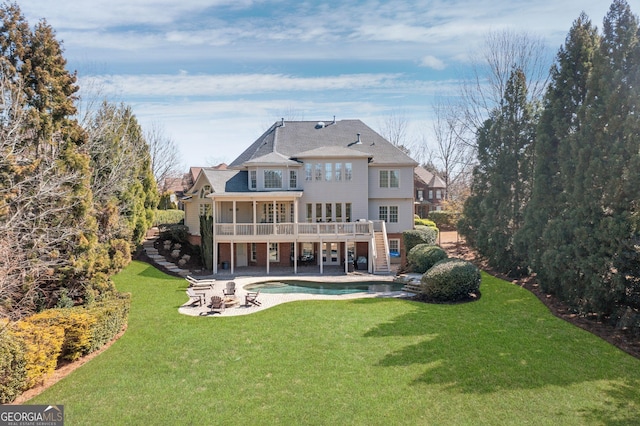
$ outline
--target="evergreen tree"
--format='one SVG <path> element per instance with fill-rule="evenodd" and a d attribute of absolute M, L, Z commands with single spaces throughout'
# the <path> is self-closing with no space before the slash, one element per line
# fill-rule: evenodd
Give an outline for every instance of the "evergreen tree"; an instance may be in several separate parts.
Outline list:
<path fill-rule="evenodd" d="M 613 314 L 623 304 L 640 275 L 638 268 L 638 229 L 635 220 L 640 199 L 640 178 L 638 171 L 640 148 L 638 106 L 639 66 L 638 21 L 624 0 L 614 0 L 604 21 L 603 34 L 598 52 L 595 57 L 586 97 L 580 116 L 582 123 L 576 137 L 576 168 L 570 195 L 574 253 L 569 267 L 575 271 L 575 279 L 571 284 L 575 303 L 583 309 L 605 315 Z"/>
<path fill-rule="evenodd" d="M 544 289 L 558 294 L 562 292 L 562 286 L 566 281 L 565 276 L 572 273 L 566 266 L 567 259 L 571 256 L 572 247 L 571 233 L 566 231 L 571 227 L 573 205 L 569 204 L 566 194 L 570 192 L 576 164 L 572 142 L 578 142 L 574 136 L 581 126 L 577 116 L 586 96 L 588 78 L 591 73 L 593 57 L 598 46 L 598 32 L 584 13 L 573 24 L 564 44 L 558 52 L 555 63 L 551 70 L 551 80 L 544 99 L 544 106 L 537 129 L 535 153 L 535 167 L 531 200 L 526 207 L 525 224 L 516 239 L 521 251 L 526 252 L 531 267 L 538 275 Z"/>
<path fill-rule="evenodd" d="M 141 242 L 146 232 L 152 225 L 154 211 L 158 201 L 157 186 L 151 170 L 149 148 L 144 138 L 140 127 L 130 107 L 103 102 L 101 107 L 92 118 L 87 128 L 89 139 L 88 145 L 93 173 L 91 184 L 95 199 L 95 210 L 98 218 L 100 241 L 106 243 L 115 239 L 126 240 L 133 248 Z"/>
<path fill-rule="evenodd" d="M 0 6 L 0 74 L 0 83 L 3 97 L 0 148 L 0 232 L 3 246 L 15 254 L 16 258 L 24 260 L 17 269 L 12 269 L 8 280 L 18 284 L 7 292 L 0 292 L 1 315 L 21 316 L 34 310 L 54 305 L 62 291 L 73 299 L 83 298 L 87 289 L 91 287 L 91 271 L 95 262 L 95 221 L 91 214 L 92 195 L 89 186 L 89 159 L 81 150 L 85 140 L 83 131 L 72 117 L 75 112 L 76 77 L 65 69 L 66 62 L 62 55 L 62 49 L 52 29 L 42 20 L 32 32 L 16 4 Z"/>
<path fill-rule="evenodd" d="M 503 272 L 513 275 L 521 275 L 526 265 L 524 256 L 515 249 L 514 237 L 523 225 L 524 219 L 524 208 L 530 196 L 530 191 L 535 135 L 535 114 L 533 105 L 528 101 L 525 74 L 519 69 L 514 69 L 507 83 L 501 107 L 495 111 L 485 123 L 478 136 L 478 165 L 475 170 L 472 194 L 465 205 L 465 219 L 461 231 L 478 249 L 480 253 L 488 258 L 491 265 Z"/>

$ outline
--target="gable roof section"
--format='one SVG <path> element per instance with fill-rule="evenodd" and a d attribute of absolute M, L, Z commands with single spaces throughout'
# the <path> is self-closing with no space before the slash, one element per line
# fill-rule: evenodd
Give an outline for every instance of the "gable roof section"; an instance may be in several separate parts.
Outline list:
<path fill-rule="evenodd" d="M 446 188 L 446 184 L 443 179 L 436 175 L 423 168 L 423 167 L 418 166 L 414 168 L 414 174 L 424 183 L 429 187 L 438 188 Z"/>
<path fill-rule="evenodd" d="M 407 165 L 414 166 L 418 164 L 401 150 L 392 144 L 372 129 L 359 120 L 342 120 L 334 122 L 329 122 L 323 126 L 318 126 L 316 121 L 298 121 L 284 122 L 278 121 L 232 162 L 229 167 L 241 167 L 269 154 L 277 153 L 290 159 L 319 154 L 323 157 L 341 156 L 370 157 L 372 164 L 383 165 Z"/>
<path fill-rule="evenodd" d="M 231 170 L 223 170 L 205 169 L 204 172 L 205 176 L 211 187 L 212 193 L 239 192 L 249 192 L 248 183 L 247 171 Z"/>
<path fill-rule="evenodd" d="M 271 166 L 269 165 L 278 166 L 286 165 L 293 166 L 299 166 L 299 163 L 279 153 L 275 152 L 271 152 L 263 156 L 255 158 L 245 162 L 244 165 L 248 166 L 250 165 L 254 165 Z"/>

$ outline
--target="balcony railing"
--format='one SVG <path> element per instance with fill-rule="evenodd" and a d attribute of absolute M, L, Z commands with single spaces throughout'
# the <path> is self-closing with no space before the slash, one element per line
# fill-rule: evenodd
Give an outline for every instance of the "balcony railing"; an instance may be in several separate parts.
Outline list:
<path fill-rule="evenodd" d="M 219 236 L 245 236 L 294 235 L 323 236 L 372 235 L 374 230 L 373 226 L 373 222 L 366 221 L 364 222 L 349 222 L 345 223 L 341 222 L 321 223 L 258 223 L 254 224 L 242 223 L 220 223 L 215 225 L 215 233 Z"/>

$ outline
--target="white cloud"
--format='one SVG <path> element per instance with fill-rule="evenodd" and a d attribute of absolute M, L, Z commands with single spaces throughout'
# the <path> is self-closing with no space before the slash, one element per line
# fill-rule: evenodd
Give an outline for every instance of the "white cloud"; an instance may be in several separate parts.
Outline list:
<path fill-rule="evenodd" d="M 446 64 L 441 60 L 431 55 L 426 55 L 428 56 L 424 56 L 420 62 L 420 65 L 424 67 L 428 67 L 437 70 L 442 70 L 446 68 Z"/>
<path fill-rule="evenodd" d="M 234 96 L 282 92 L 315 92 L 337 90 L 356 90 L 391 87 L 403 85 L 399 81 L 401 74 L 356 74 L 321 77 L 302 77 L 280 74 L 229 74 L 207 75 L 190 75 L 183 71 L 178 74 L 128 75 L 99 75 L 80 78 L 80 86 L 86 85 L 94 87 L 100 87 L 108 93 L 125 93 L 129 98 L 142 97 L 151 97 Z"/>

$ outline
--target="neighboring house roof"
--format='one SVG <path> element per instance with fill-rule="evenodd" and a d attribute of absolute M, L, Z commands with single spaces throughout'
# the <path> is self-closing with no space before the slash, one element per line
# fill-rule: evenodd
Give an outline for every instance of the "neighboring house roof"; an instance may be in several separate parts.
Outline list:
<path fill-rule="evenodd" d="M 372 164 L 407 165 L 416 165 L 415 161 L 372 129 L 359 120 L 340 120 L 321 124 L 314 121 L 279 121 L 274 124 L 237 158 L 228 166 L 232 168 L 239 168 L 253 163 L 260 158 L 275 153 L 290 159 L 308 157 L 312 154 L 316 154 L 320 157 L 337 156 L 370 156 Z"/>
<path fill-rule="evenodd" d="M 433 188 L 446 188 L 446 184 L 443 179 L 436 175 L 430 172 L 422 167 L 419 166 L 414 168 L 414 175 L 416 176 L 426 185 Z"/>

